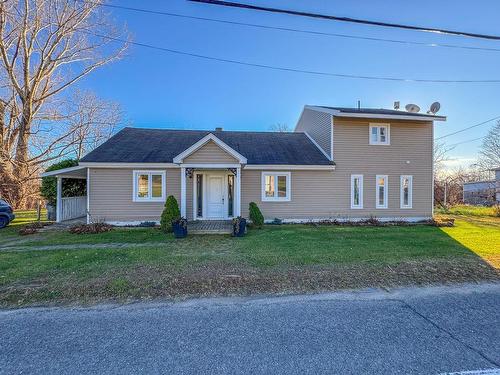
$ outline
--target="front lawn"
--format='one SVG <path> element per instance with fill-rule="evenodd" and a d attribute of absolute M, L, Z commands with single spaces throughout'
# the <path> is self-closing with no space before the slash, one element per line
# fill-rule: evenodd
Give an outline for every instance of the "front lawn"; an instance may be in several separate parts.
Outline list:
<path fill-rule="evenodd" d="M 7 306 L 66 302 L 88 303 L 111 299 L 125 299 L 162 298 L 209 295 L 300 292 L 374 286 L 386 286 L 422 283 L 498 280 L 500 265 L 500 219 L 489 217 L 457 217 L 456 228 L 438 228 L 425 225 L 374 227 L 290 225 L 268 226 L 260 230 L 252 230 L 243 238 L 207 235 L 178 240 L 153 228 L 120 229 L 96 235 L 76 235 L 59 231 L 49 231 L 29 236 L 18 236 L 16 226 L 0 232 L 0 305 Z"/>

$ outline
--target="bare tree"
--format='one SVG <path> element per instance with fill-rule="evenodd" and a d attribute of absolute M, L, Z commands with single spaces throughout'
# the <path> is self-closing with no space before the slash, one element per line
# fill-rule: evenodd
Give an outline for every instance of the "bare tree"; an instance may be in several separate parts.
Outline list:
<path fill-rule="evenodd" d="M 480 151 L 480 155 L 479 162 L 480 166 L 484 169 L 490 169 L 500 167 L 500 121 L 498 121 L 489 131 L 487 135 L 484 139 Z"/>
<path fill-rule="evenodd" d="M 291 132 L 291 130 L 287 123 L 277 123 L 272 125 L 268 128 L 272 131 L 277 132 Z"/>
<path fill-rule="evenodd" d="M 123 32 L 116 29 L 103 12 L 100 6 L 100 0 L 90 2 L 70 0 L 2 0 L 0 4 L 0 95 L 0 174 L 3 182 L 0 188 L 0 194 L 5 194 L 7 188 L 14 204 L 19 207 L 23 205 L 27 195 L 25 182 L 32 179 L 41 165 L 65 153 L 68 145 L 57 145 L 62 141 L 74 136 L 66 130 L 57 129 L 56 123 L 66 118 L 68 114 L 61 114 L 62 103 L 68 98 L 67 91 L 83 78 L 99 68 L 121 57 L 128 44 L 116 43 L 116 39 L 123 39 Z M 53 146 L 48 150 L 39 147 L 52 135 Z"/>
<path fill-rule="evenodd" d="M 434 175 L 438 175 L 442 173 L 445 166 L 445 162 L 449 160 L 448 155 L 448 153 L 454 148 L 449 146 L 448 146 L 444 143 L 437 142 L 439 143 L 434 143 L 433 157 L 434 171 Z"/>

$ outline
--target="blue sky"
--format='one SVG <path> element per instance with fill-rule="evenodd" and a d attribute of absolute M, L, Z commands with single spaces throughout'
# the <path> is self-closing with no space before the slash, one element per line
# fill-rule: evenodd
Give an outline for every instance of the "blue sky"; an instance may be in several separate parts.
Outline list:
<path fill-rule="evenodd" d="M 226 130 L 267 130 L 274 123 L 287 123 L 292 129 L 304 104 L 356 106 L 358 99 L 363 107 L 390 108 L 396 99 L 403 104 L 416 103 L 425 111 L 434 100 L 441 102 L 441 114 L 449 117 L 446 123 L 436 123 L 436 137 L 500 115 L 500 83 L 456 84 L 388 82 L 327 77 L 276 71 L 205 60 L 132 46 L 124 59 L 102 69 L 79 84 L 102 97 L 119 102 L 133 126 L 196 129 L 210 129 L 220 125 Z M 111 9 L 112 17 L 119 23 L 125 23 L 136 42 L 217 57 L 285 67 L 345 74 L 433 79 L 500 79 L 500 52 L 416 46 L 277 31 Z M 330 1 L 308 0 L 279 1 L 246 0 L 255 4 L 385 21 L 463 30 L 480 33 L 500 34 L 500 3 L 496 1 L 390 1 L 386 0 Z M 111 0 L 112 4 L 190 15 L 333 33 L 424 42 L 500 48 L 500 42 L 391 29 L 212 6 L 180 0 L 158 1 Z M 477 141 L 458 145 L 451 153 L 450 166 L 472 162 L 481 142 Z M 483 136 L 494 123 L 490 123 L 445 139 L 451 144 Z"/>

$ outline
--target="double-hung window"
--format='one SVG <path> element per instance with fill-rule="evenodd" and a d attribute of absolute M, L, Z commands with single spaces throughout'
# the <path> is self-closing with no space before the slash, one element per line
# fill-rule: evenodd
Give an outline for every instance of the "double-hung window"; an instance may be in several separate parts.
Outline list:
<path fill-rule="evenodd" d="M 369 145 L 390 145 L 390 124 L 369 124 Z"/>
<path fill-rule="evenodd" d="M 412 191 L 413 177 L 410 175 L 403 175 L 401 176 L 400 177 L 400 208 L 404 209 L 405 208 L 412 208 Z"/>
<path fill-rule="evenodd" d="M 362 209 L 363 207 L 363 175 L 351 175 L 351 209 Z"/>
<path fill-rule="evenodd" d="M 133 202 L 144 202 L 165 201 L 166 197 L 166 175 L 165 171 L 133 171 Z"/>
<path fill-rule="evenodd" d="M 290 172 L 262 172 L 262 193 L 261 197 L 262 201 L 290 201 L 291 197 L 291 176 Z"/>
<path fill-rule="evenodd" d="M 376 208 L 379 209 L 384 209 L 388 207 L 388 176 L 386 175 L 377 175 L 376 178 Z"/>

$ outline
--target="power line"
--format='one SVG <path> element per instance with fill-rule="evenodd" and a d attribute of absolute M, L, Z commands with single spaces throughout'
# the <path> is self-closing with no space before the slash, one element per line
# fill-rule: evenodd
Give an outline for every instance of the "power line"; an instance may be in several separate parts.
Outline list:
<path fill-rule="evenodd" d="M 394 23 L 375 21 L 365 19 L 361 19 L 314 13 L 276 8 L 266 7 L 248 4 L 219 0 L 189 0 L 189 1 L 230 7 L 284 14 L 306 17 L 353 23 L 392 28 L 396 28 L 410 30 L 433 33 L 462 36 L 465 37 L 493 40 L 500 40 L 500 36 L 467 32 L 454 30 L 426 27 Z"/>
<path fill-rule="evenodd" d="M 457 131 L 444 135 L 435 139 L 436 140 L 437 140 L 450 136 L 457 134 L 476 127 L 480 126 L 495 120 L 500 119 L 500 116 L 498 116 L 491 119 L 481 122 L 477 124 L 472 125 Z"/>
<path fill-rule="evenodd" d="M 487 136 L 484 136 L 480 137 L 463 141 L 453 144 L 447 146 L 449 147 L 455 147 L 455 146 L 467 143 L 473 142 L 479 140 L 483 139 Z"/>
<path fill-rule="evenodd" d="M 413 45 L 417 45 L 427 47 L 436 47 L 473 50 L 481 50 L 493 52 L 500 52 L 500 48 L 477 47 L 471 46 L 463 46 L 451 44 L 433 43 L 410 41 L 398 39 L 391 39 L 359 36 L 346 34 L 332 33 L 284 27 L 272 26 L 267 25 L 225 20 L 174 13 L 148 9 L 101 3 L 92 3 L 104 7 L 105 7 L 150 14 L 173 17 L 198 20 L 224 24 L 251 27 L 263 29 L 289 32 L 315 35 L 333 37 L 362 40 L 400 44 Z"/>
<path fill-rule="evenodd" d="M 360 75 L 336 73 L 312 70 L 285 67 L 265 64 L 246 62 L 246 61 L 222 58 L 194 53 L 156 46 L 150 44 L 130 41 L 128 40 L 87 32 L 80 30 L 80 32 L 93 35 L 101 38 L 143 47 L 170 53 L 175 54 L 188 56 L 202 59 L 227 63 L 238 65 L 281 71 L 307 74 L 319 76 L 325 76 L 341 78 L 358 79 L 400 82 L 431 83 L 500 83 L 500 79 L 464 80 L 428 79 L 421 79 L 394 77 L 380 76 Z"/>

